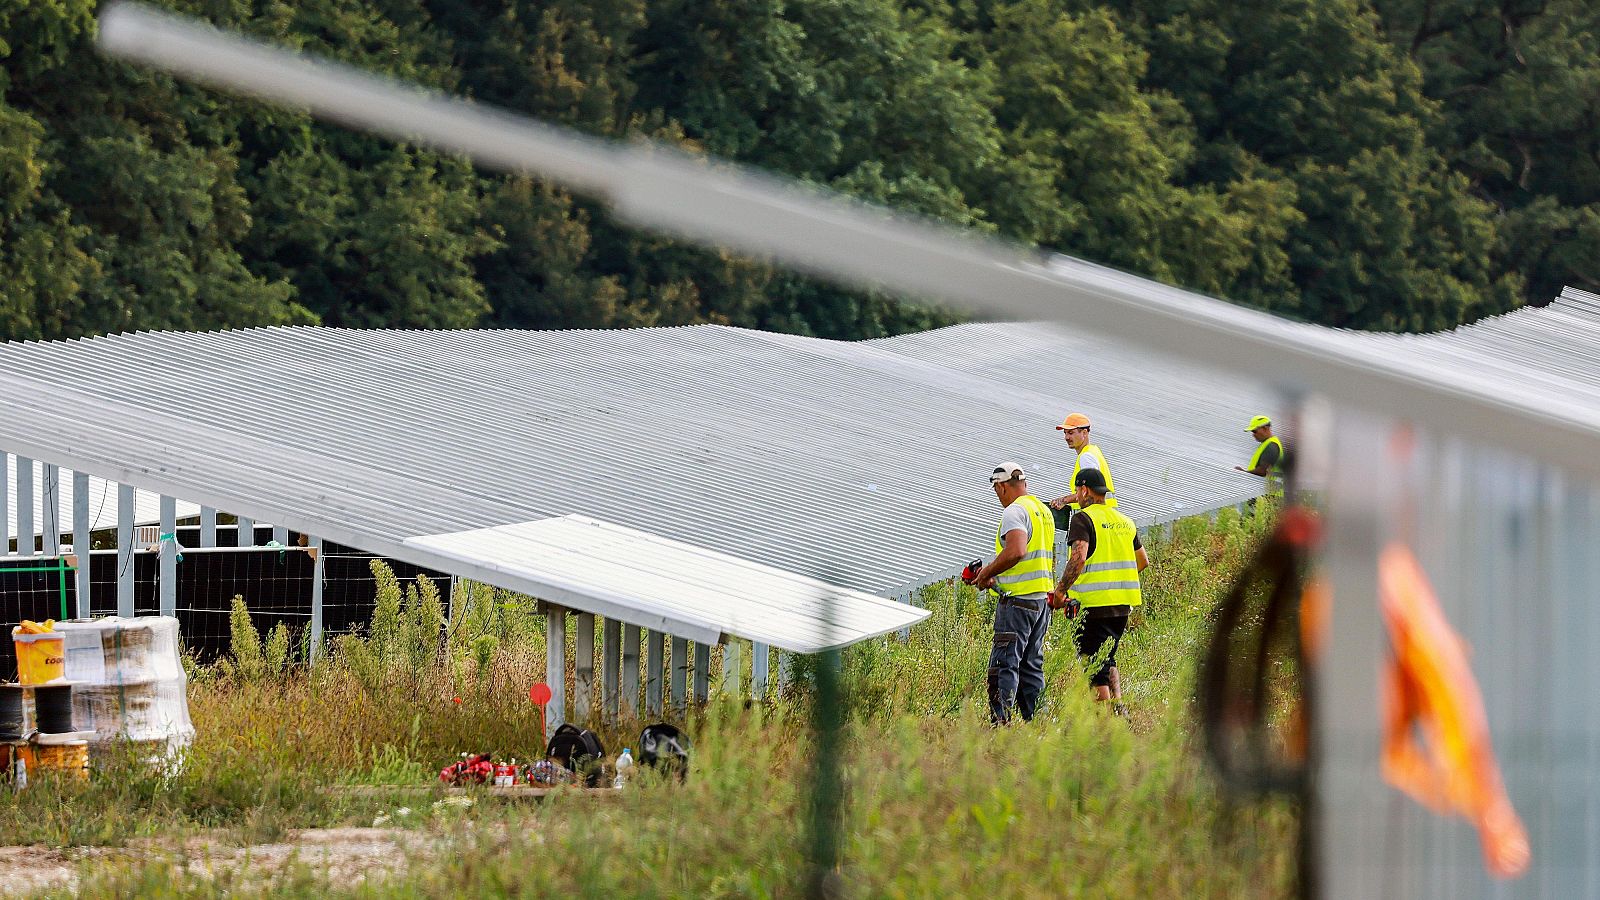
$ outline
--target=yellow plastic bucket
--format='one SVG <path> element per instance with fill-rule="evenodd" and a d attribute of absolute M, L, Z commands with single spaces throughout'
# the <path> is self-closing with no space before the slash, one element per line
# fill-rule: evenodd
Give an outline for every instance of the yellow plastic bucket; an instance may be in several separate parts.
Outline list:
<path fill-rule="evenodd" d="M 19 680 L 21 684 L 44 684 L 64 678 L 64 637 L 62 633 L 25 634 L 14 631 L 13 636 L 18 664 Z"/>
<path fill-rule="evenodd" d="M 28 743 L 0 744 L 0 763 L 7 774 L 14 772 L 14 759 L 19 756 L 23 759 L 30 777 L 35 777 L 41 773 L 52 772 L 79 779 L 87 778 L 90 762 L 87 741 L 80 740 L 56 745 L 39 745 Z"/>

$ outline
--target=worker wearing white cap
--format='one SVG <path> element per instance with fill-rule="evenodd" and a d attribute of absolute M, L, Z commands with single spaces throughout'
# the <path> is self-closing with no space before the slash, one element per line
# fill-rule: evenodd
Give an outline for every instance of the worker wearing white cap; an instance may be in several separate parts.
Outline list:
<path fill-rule="evenodd" d="M 1048 596 L 1053 586 L 1055 533 L 1054 519 L 1043 502 L 1029 492 L 1024 470 L 1012 461 L 995 466 L 989 480 L 993 490 L 1004 510 L 995 541 L 996 557 L 965 579 L 980 590 L 993 589 L 998 597 L 995 612 L 993 645 L 988 673 L 988 692 L 992 720 L 997 724 L 1009 724 L 1013 703 L 1024 720 L 1031 720 L 1044 687 L 1043 640 L 1049 623 Z"/>
<path fill-rule="evenodd" d="M 1271 476 L 1275 478 L 1281 475 L 1286 461 L 1286 450 L 1280 438 L 1273 435 L 1271 419 L 1265 415 L 1257 415 L 1251 419 L 1246 428 L 1258 443 L 1248 468 L 1236 465 L 1234 469 L 1263 477 Z"/>

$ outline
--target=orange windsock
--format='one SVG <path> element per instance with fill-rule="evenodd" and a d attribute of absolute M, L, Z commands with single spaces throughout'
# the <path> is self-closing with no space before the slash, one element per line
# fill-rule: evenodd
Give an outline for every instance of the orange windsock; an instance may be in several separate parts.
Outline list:
<path fill-rule="evenodd" d="M 1531 857 L 1527 834 L 1506 793 L 1492 746 L 1480 692 L 1468 664 L 1465 645 L 1445 618 L 1424 571 L 1408 547 L 1392 542 L 1382 553 L 1379 564 L 1380 607 L 1390 634 L 1392 657 L 1382 677 L 1384 719 L 1383 778 L 1439 813 L 1460 813 L 1477 827 L 1489 873 L 1507 879 L 1525 873 Z"/>

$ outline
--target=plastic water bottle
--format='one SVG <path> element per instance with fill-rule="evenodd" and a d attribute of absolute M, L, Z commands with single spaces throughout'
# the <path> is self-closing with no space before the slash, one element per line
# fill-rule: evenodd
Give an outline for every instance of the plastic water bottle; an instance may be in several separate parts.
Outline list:
<path fill-rule="evenodd" d="M 19 754 L 14 746 L 13 752 L 17 754 L 14 759 L 14 789 L 21 790 L 27 787 L 28 783 L 28 778 L 26 760 Z"/>
<path fill-rule="evenodd" d="M 631 748 L 625 748 L 616 760 L 615 767 L 616 773 L 613 784 L 614 788 L 619 789 L 623 788 L 634 767 L 634 762 L 631 752 Z"/>

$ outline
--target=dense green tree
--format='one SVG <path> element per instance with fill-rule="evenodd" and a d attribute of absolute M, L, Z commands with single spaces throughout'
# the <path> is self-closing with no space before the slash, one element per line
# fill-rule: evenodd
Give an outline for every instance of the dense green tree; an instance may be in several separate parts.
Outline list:
<path fill-rule="evenodd" d="M 1439 328 L 1512 306 L 1526 278 L 1536 298 L 1568 282 L 1600 288 L 1600 63 L 1593 51 L 1599 13 L 1583 0 L 1040 0 L 313 0 L 166 0 L 173 7 L 270 39 L 618 140 L 645 136 L 784 173 L 889 206 L 1328 324 L 1397 329 Z M 534 179 L 477 171 L 460 159 L 311 121 L 304 113 L 226 96 L 103 59 L 92 51 L 93 0 L 0 0 L 0 337 L 53 337 L 132 328 L 202 328 L 298 322 L 397 327 L 602 327 L 719 322 L 849 338 L 931 327 L 952 317 L 624 227 L 590 201 Z"/>
<path fill-rule="evenodd" d="M 1208 292 L 1269 305 L 1293 290 L 1284 243 L 1288 229 L 1301 223 L 1293 181 L 1260 165 L 1242 167 L 1218 185 L 1182 183 L 1195 158 L 1197 138 L 1189 112 L 1168 94 L 1144 87 L 1149 53 L 1130 38 L 1108 9 L 1078 9 L 1066 0 L 1003 0 L 973 4 L 951 14 L 969 36 L 968 53 L 988 68 L 1004 74 L 1003 96 L 997 108 L 1007 157 L 1033 160 L 1049 177 L 1045 190 L 996 198 L 1011 207 L 1029 204 L 1016 215 L 1027 226 L 1011 229 L 1060 250 Z"/>
<path fill-rule="evenodd" d="M 1440 328 L 1515 305 L 1520 282 L 1494 265 L 1497 236 L 1492 209 L 1471 193 L 1467 182 L 1426 139 L 1440 112 L 1423 94 L 1419 69 L 1382 38 L 1373 12 L 1355 0 L 1174 0 L 1124 2 L 1117 5 L 1151 51 L 1150 82 L 1171 93 L 1192 115 L 1200 142 L 1189 176 L 1197 184 L 1221 185 L 1262 169 L 1292 180 L 1300 220 L 1289 227 L 1285 242 L 1295 290 L 1264 305 L 1331 325 L 1412 330 Z"/>
<path fill-rule="evenodd" d="M 1440 102 L 1445 112 L 1435 140 L 1477 192 L 1503 210 L 1503 261 L 1527 277 L 1529 300 L 1540 303 L 1553 297 L 1567 284 L 1600 291 L 1600 49 L 1600 6 L 1588 0 L 1502 0 L 1492 3 L 1457 0 L 1378 0 L 1377 5 L 1390 39 L 1422 67 L 1426 93 Z"/>

